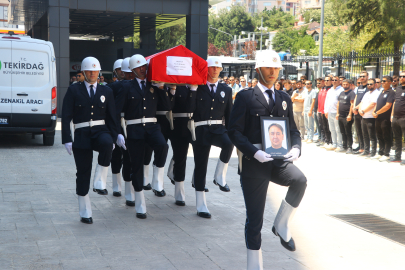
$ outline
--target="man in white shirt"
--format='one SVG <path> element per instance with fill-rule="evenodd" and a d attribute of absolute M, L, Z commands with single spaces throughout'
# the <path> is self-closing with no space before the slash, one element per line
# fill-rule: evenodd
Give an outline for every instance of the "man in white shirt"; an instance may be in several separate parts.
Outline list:
<path fill-rule="evenodd" d="M 363 117 L 362 122 L 362 126 L 364 145 L 364 152 L 359 155 L 367 157 L 372 157 L 376 155 L 376 136 L 375 123 L 375 119 L 372 113 L 376 105 L 380 92 L 376 87 L 374 79 L 369 79 L 367 83 L 367 87 L 369 91 L 365 94 L 360 104 L 359 108 L 359 114 Z M 371 152 L 370 149 L 370 140 L 371 142 Z"/>
<path fill-rule="evenodd" d="M 332 139 L 332 144 L 325 149 L 329 151 L 334 150 L 339 153 L 343 149 L 342 142 L 342 136 L 340 132 L 339 123 L 336 119 L 338 99 L 340 93 L 345 90 L 340 86 L 340 81 L 338 76 L 334 76 L 332 80 L 333 86 L 328 92 L 326 97 L 324 109 L 325 115 L 328 120 L 330 130 Z"/>

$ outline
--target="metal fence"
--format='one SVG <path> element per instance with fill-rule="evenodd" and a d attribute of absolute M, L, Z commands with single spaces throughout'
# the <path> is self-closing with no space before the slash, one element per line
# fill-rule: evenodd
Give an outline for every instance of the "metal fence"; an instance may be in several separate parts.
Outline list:
<path fill-rule="evenodd" d="M 284 76 L 288 79 L 296 79 L 305 74 L 308 79 L 313 81 L 319 77 L 323 77 L 331 73 L 338 76 L 344 76 L 348 79 L 357 80 L 361 71 L 367 71 L 370 78 L 375 78 L 387 75 L 391 76 L 394 75 L 394 65 L 396 65 L 398 71 L 405 70 L 405 50 L 397 51 L 379 50 L 377 51 L 354 51 L 346 53 L 340 53 L 333 55 L 326 55 L 323 57 L 322 70 L 322 74 L 318 74 L 318 56 L 298 56 L 288 60 L 282 60 L 282 64 L 284 68 L 280 73 L 279 77 Z M 254 64 L 226 64 L 220 76 L 242 76 L 247 75 L 248 78 L 258 78 L 254 68 Z"/>
<path fill-rule="evenodd" d="M 338 76 L 344 76 L 348 79 L 352 79 L 356 81 L 362 71 L 367 71 L 370 78 L 380 78 L 385 75 L 394 76 L 394 66 L 396 66 L 398 72 L 404 70 L 405 62 L 405 51 L 392 51 L 380 50 L 375 52 L 362 51 L 358 52 L 354 51 L 346 53 L 342 53 L 323 57 L 322 70 L 322 74 L 318 74 L 318 56 L 298 56 L 288 61 L 282 61 L 284 70 L 280 73 L 290 79 L 296 79 L 302 75 L 306 75 L 310 80 L 314 81 L 316 78 L 325 76 L 331 73 Z"/>

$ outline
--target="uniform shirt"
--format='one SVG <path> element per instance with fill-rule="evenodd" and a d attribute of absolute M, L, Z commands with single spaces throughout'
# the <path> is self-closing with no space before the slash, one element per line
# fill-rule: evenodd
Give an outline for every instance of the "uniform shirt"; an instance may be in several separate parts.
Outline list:
<path fill-rule="evenodd" d="M 314 89 L 310 90 L 312 91 L 307 92 L 307 95 L 305 96 L 304 105 L 304 113 L 308 113 L 310 111 L 313 100 L 314 99 L 316 98 L 316 90 Z"/>
<path fill-rule="evenodd" d="M 90 86 L 91 84 L 86 81 L 84 81 L 84 83 L 86 87 L 88 93 L 91 98 L 90 90 Z M 96 83 L 92 84 L 93 85 L 94 95 L 96 94 L 97 85 L 97 81 Z"/>
<path fill-rule="evenodd" d="M 331 87 L 325 87 L 321 89 L 318 96 L 318 112 L 324 114 L 324 108 L 326 97 L 328 92 Z"/>
<path fill-rule="evenodd" d="M 212 83 L 208 81 L 207 80 L 206 84 L 211 92 L 211 84 L 215 84 L 214 88 L 214 92 L 215 94 L 218 86 L 218 80 L 216 83 Z"/>
<path fill-rule="evenodd" d="M 350 111 L 351 103 L 351 101 L 354 101 L 356 95 L 355 95 L 354 91 L 350 90 L 346 92 L 346 91 L 341 92 L 338 98 L 339 106 L 339 116 L 346 117 L 347 117 Z"/>
<path fill-rule="evenodd" d="M 364 98 L 365 93 L 369 91 L 366 86 L 360 85 L 357 89 L 356 95 L 357 95 L 356 103 L 353 105 L 355 106 L 359 105 L 362 100 L 363 96 Z"/>
<path fill-rule="evenodd" d="M 405 117 L 405 87 L 400 85 L 398 85 L 398 86 L 396 89 L 395 103 L 394 110 L 394 117 L 400 118 Z"/>
<path fill-rule="evenodd" d="M 293 101 L 293 112 L 303 112 L 304 106 L 304 102 Z M 303 98 L 305 99 L 307 94 L 307 90 L 304 88 L 300 91 L 298 89 L 293 93 L 298 93 L 297 97 L 299 98 Z"/>
<path fill-rule="evenodd" d="M 145 89 L 146 87 L 146 82 L 147 82 L 146 78 L 143 80 L 140 79 L 136 77 L 135 79 L 136 79 L 138 83 L 141 90 L 142 90 L 142 86 L 141 81 L 144 81 Z"/>
<path fill-rule="evenodd" d="M 338 97 L 342 91 L 344 91 L 343 87 L 339 86 L 337 88 L 331 87 L 327 94 L 325 101 L 324 110 L 325 113 L 337 113 L 337 109 Z"/>
<path fill-rule="evenodd" d="M 377 103 L 377 100 L 380 94 L 380 90 L 376 89 L 375 90 L 371 92 L 369 91 L 363 96 L 362 101 L 362 105 L 360 106 L 360 110 L 364 110 L 365 109 L 372 103 Z M 372 114 L 373 110 L 372 108 L 371 110 L 367 111 L 363 116 L 363 118 L 374 118 Z"/>
<path fill-rule="evenodd" d="M 264 96 L 268 104 L 269 102 L 269 96 L 267 92 L 265 91 L 267 90 L 271 90 L 272 92 L 272 97 L 275 105 L 275 99 L 274 84 L 271 89 L 268 89 L 267 87 L 263 85 L 262 85 L 259 81 L 257 85 L 264 95 Z"/>
<path fill-rule="evenodd" d="M 376 109 L 373 111 L 377 112 L 383 107 L 385 106 L 387 102 L 389 103 L 393 103 L 395 100 L 395 91 L 391 90 L 393 89 L 388 89 L 388 91 L 381 91 L 381 93 L 378 98 L 377 101 Z M 378 119 L 390 119 L 390 118 L 392 111 L 392 105 L 389 110 L 383 113 L 378 115 Z"/>

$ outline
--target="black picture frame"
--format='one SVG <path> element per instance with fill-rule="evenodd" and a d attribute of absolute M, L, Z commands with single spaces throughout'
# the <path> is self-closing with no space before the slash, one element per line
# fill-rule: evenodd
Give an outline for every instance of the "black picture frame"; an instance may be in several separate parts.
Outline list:
<path fill-rule="evenodd" d="M 261 124 L 262 146 L 262 150 L 271 155 L 275 159 L 284 159 L 286 154 L 290 151 L 291 147 L 290 133 L 289 126 L 289 118 L 283 117 L 260 116 L 260 120 Z M 271 141 L 269 132 L 270 132 L 269 127 L 272 127 L 272 133 L 273 129 L 275 134 L 279 133 L 278 130 L 282 132 L 283 138 L 281 142 L 281 147 L 277 148 L 273 148 L 274 144 L 280 145 L 280 138 L 278 139 L 276 138 L 281 136 L 279 135 L 273 137 L 273 144 Z M 283 130 L 280 130 L 280 125 Z M 274 131 L 274 126 L 276 129 Z"/>

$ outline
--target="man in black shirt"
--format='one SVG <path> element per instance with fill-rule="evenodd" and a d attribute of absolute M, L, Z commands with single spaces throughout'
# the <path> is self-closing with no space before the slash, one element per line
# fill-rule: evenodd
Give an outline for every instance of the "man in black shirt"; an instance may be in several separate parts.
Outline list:
<path fill-rule="evenodd" d="M 373 112 L 373 115 L 376 119 L 376 133 L 379 144 L 379 148 L 378 157 L 379 161 L 385 161 L 389 160 L 389 155 L 391 147 L 392 139 L 392 131 L 391 126 L 390 117 L 392 113 L 392 105 L 395 100 L 395 91 L 391 89 L 392 78 L 389 76 L 384 76 L 382 80 L 382 84 L 383 90 L 378 98 L 376 106 Z"/>
<path fill-rule="evenodd" d="M 336 118 L 339 122 L 340 131 L 342 135 L 343 145 L 343 149 L 346 150 L 346 154 L 353 154 L 352 147 L 353 142 L 352 131 L 353 120 L 352 117 L 353 105 L 356 94 L 355 96 L 354 92 L 350 88 L 350 84 L 348 80 L 344 79 L 342 85 L 344 89 L 344 92 L 341 92 L 338 98 L 337 112 Z"/>
<path fill-rule="evenodd" d="M 359 144 L 359 148 L 361 148 L 357 151 L 354 151 L 353 154 L 361 154 L 364 150 L 364 143 L 362 129 L 361 124 L 362 120 L 362 116 L 358 112 L 360 104 L 364 95 L 368 90 L 367 89 L 368 74 L 366 71 L 362 71 L 359 77 L 359 81 L 362 83 L 358 87 L 354 104 L 353 110 L 355 127 L 358 138 Z"/>
<path fill-rule="evenodd" d="M 400 72 L 400 83 L 401 85 L 396 88 L 396 94 L 391 117 L 392 127 L 394 135 L 395 143 L 395 158 L 389 162 L 401 163 L 401 165 L 405 165 L 405 162 L 401 162 L 402 146 L 402 136 L 405 135 L 405 72 Z"/>
<path fill-rule="evenodd" d="M 292 84 L 290 80 L 286 80 L 284 83 L 285 91 L 290 97 L 292 96 L 294 89 L 292 88 Z"/>

